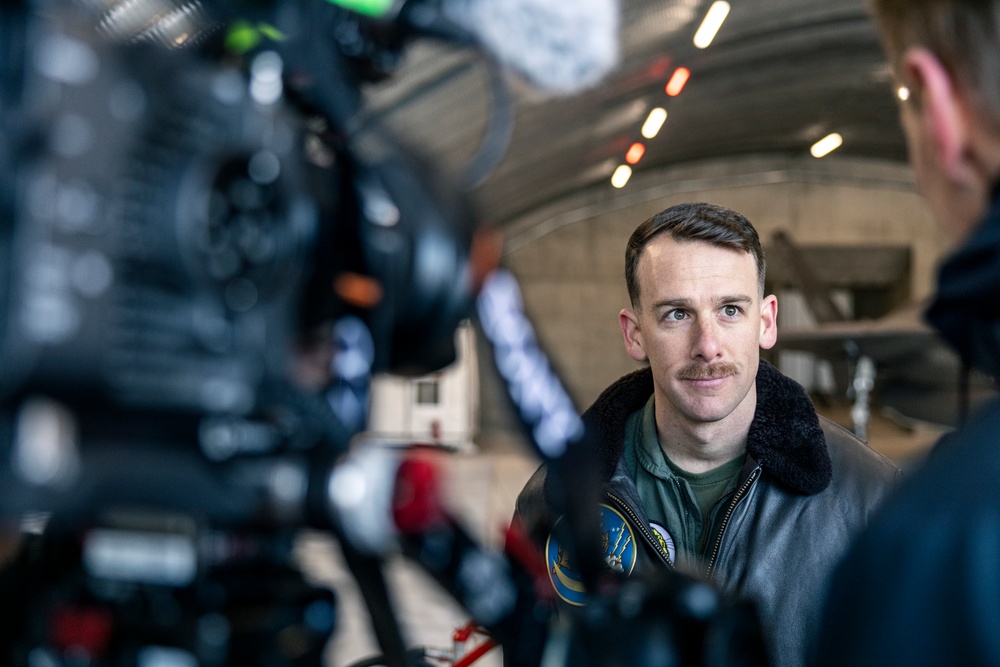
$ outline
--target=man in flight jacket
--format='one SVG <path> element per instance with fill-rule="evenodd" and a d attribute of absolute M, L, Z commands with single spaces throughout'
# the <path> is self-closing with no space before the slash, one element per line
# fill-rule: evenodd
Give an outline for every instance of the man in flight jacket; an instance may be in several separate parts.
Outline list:
<path fill-rule="evenodd" d="M 644 221 L 631 236 L 626 256 L 626 275 L 632 306 L 619 314 L 628 355 L 649 365 L 622 378 L 607 388 L 583 416 L 601 440 L 605 558 L 611 568 L 634 575 L 650 567 L 674 568 L 710 580 L 725 593 L 752 600 L 757 607 L 772 663 L 780 667 L 801 666 L 818 627 L 820 607 L 830 573 L 850 541 L 889 492 L 900 471 L 846 430 L 817 415 L 804 389 L 760 358 L 760 349 L 769 349 L 776 342 L 776 297 L 764 295 L 764 260 L 756 230 L 740 213 L 709 204 L 681 204 Z M 552 582 L 560 598 L 573 604 L 576 591 L 550 535 L 557 518 L 550 509 L 547 470 L 541 467 L 518 497 L 516 516 L 539 542 L 545 541 Z"/>

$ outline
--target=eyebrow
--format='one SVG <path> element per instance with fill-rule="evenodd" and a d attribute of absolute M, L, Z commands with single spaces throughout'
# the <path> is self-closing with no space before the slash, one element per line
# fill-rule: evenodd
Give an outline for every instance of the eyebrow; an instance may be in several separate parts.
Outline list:
<path fill-rule="evenodd" d="M 655 310 L 672 307 L 679 307 L 686 308 L 692 306 L 692 300 L 684 298 L 668 298 L 652 304 L 652 308 Z M 714 299 L 715 306 L 720 306 L 730 304 L 734 304 L 749 305 L 753 303 L 752 297 L 745 295 L 729 295 Z"/>

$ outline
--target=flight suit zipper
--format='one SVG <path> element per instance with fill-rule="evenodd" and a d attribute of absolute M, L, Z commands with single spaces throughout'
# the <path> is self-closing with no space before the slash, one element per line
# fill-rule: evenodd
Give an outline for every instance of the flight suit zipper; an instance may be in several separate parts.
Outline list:
<path fill-rule="evenodd" d="M 667 567 L 673 569 L 674 565 L 670 560 L 668 555 L 658 541 L 653 536 L 648 529 L 638 517 L 632 508 L 623 500 L 613 493 L 607 492 L 608 497 L 623 513 L 627 515 L 636 529 L 643 537 L 647 543 L 660 558 Z"/>
<path fill-rule="evenodd" d="M 706 578 L 710 578 L 712 574 L 721 545 L 724 533 L 728 525 L 730 519 L 736 507 L 748 491 L 760 474 L 761 470 L 758 466 L 751 474 L 740 488 L 735 493 L 723 518 L 712 552 L 706 571 Z"/>

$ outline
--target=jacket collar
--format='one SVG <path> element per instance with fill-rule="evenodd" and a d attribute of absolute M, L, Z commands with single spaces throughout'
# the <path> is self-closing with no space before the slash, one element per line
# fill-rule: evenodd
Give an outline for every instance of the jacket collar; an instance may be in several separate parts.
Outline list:
<path fill-rule="evenodd" d="M 995 293 L 1000 280 L 1000 262 L 996 261 L 1000 253 L 1000 186 L 994 190 L 992 204 L 983 222 L 978 225 L 963 245 L 942 263 L 938 276 L 938 290 L 926 314 L 927 319 L 957 351 L 966 367 L 975 367 L 993 376 L 1000 376 L 1000 302 Z"/>
<path fill-rule="evenodd" d="M 790 490 L 804 494 L 814 494 L 826 488 L 832 479 L 832 466 L 822 430 L 812 402 L 799 384 L 783 375 L 768 362 L 761 360 L 757 376 L 757 408 L 748 434 L 747 453 L 757 461 L 765 472 Z M 601 442 L 601 462 L 605 479 L 610 478 L 624 450 L 625 425 L 629 416 L 644 405 L 653 391 L 652 373 L 648 367 L 624 376 L 605 390 L 583 415 L 589 426 L 595 429 Z"/>

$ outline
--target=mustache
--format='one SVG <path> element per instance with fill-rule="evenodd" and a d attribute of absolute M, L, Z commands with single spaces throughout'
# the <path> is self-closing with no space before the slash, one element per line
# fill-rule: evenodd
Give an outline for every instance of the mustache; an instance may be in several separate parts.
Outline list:
<path fill-rule="evenodd" d="M 681 369 L 677 375 L 678 379 L 685 380 L 705 380 L 725 377 L 737 374 L 740 368 L 735 364 L 731 362 L 719 362 L 713 364 L 693 363 Z"/>

